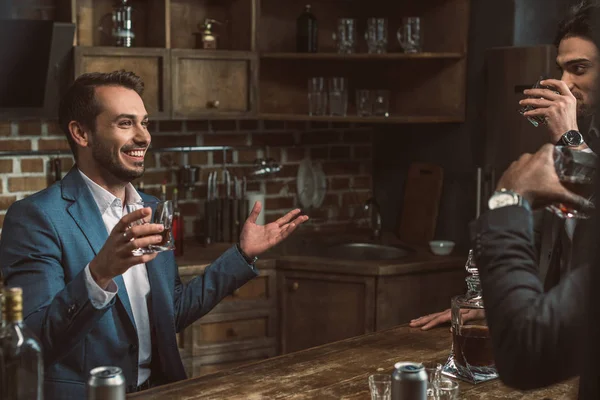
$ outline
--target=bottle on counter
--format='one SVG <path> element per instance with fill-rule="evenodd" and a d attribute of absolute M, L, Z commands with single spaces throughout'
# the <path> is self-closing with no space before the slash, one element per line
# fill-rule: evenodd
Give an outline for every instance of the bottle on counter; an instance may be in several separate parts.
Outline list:
<path fill-rule="evenodd" d="M 318 25 L 316 17 L 312 13 L 311 6 L 306 4 L 304 12 L 297 18 L 297 52 L 304 53 L 316 53 L 318 50 Z"/>
<path fill-rule="evenodd" d="M 167 200 L 166 191 L 166 182 L 163 182 L 161 185 L 161 195 L 160 199 L 161 201 L 165 201 Z"/>
<path fill-rule="evenodd" d="M 173 202 L 173 208 L 172 231 L 174 239 L 175 251 L 174 249 L 175 256 L 179 256 L 183 255 L 183 251 L 184 227 L 183 221 L 178 204 L 178 189 L 174 187 L 172 200 Z"/>
<path fill-rule="evenodd" d="M 15 287 L 3 290 L 3 314 L 5 322 L 0 334 L 0 365 L 2 376 L 0 383 L 0 399 L 30 400 L 43 400 L 43 366 L 41 346 L 37 338 L 24 324 L 22 314 L 23 303 L 22 299 L 23 293 L 21 288 Z"/>

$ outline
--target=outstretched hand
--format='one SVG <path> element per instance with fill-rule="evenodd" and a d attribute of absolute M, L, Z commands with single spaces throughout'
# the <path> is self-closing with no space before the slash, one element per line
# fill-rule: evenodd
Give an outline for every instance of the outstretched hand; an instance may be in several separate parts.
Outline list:
<path fill-rule="evenodd" d="M 285 215 L 274 222 L 264 225 L 255 224 L 262 209 L 262 204 L 256 201 L 248 218 L 244 224 L 240 236 L 240 246 L 243 252 L 250 257 L 254 257 L 259 255 L 273 247 L 285 239 L 301 224 L 308 220 L 308 216 L 300 215 L 301 209 L 296 209 L 289 212 Z"/>

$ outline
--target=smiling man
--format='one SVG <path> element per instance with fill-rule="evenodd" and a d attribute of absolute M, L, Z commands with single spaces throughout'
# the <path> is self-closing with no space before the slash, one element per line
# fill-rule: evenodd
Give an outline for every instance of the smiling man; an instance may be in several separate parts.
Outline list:
<path fill-rule="evenodd" d="M 132 72 L 118 71 L 111 73 L 94 73 L 81 75 L 68 90 L 59 107 L 59 122 L 67 137 L 77 163 L 61 181 L 42 191 L 13 204 L 6 214 L 0 245 L 0 266 L 8 286 L 22 286 L 24 294 L 24 321 L 37 335 L 42 345 L 45 368 L 44 392 L 47 399 L 85 399 L 85 382 L 90 369 L 107 365 L 120 367 L 125 375 L 128 393 L 186 378 L 176 342 L 176 334 L 212 309 L 218 302 L 258 274 L 254 265 L 257 256 L 284 239 L 308 218 L 296 210 L 265 226 L 255 224 L 262 205 L 257 202 L 242 229 L 239 241 L 208 267 L 202 275 L 185 284 L 181 282 L 172 251 L 136 256 L 131 250 L 161 242 L 163 226 L 159 224 L 131 225 L 135 221 L 149 216 L 152 209 L 146 208 L 127 213 L 127 204 L 156 199 L 136 191 L 130 182 L 144 174 L 144 157 L 152 138 L 147 129 L 148 117 L 142 98 L 143 81 Z"/>

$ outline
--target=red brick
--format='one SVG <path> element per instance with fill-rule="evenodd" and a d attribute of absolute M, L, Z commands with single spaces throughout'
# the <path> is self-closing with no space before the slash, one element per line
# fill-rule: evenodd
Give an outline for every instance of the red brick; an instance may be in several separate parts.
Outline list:
<path fill-rule="evenodd" d="M 209 131 L 209 125 L 208 121 L 204 120 L 200 120 L 196 121 L 186 121 L 186 125 L 188 133 L 189 132 L 205 132 Z"/>
<path fill-rule="evenodd" d="M 356 146 L 354 149 L 354 159 L 370 159 L 372 156 L 372 147 L 370 146 Z"/>
<path fill-rule="evenodd" d="M 58 121 L 50 120 L 52 121 L 46 121 L 47 131 L 48 136 L 53 136 L 64 135 L 64 134 L 60 127 L 58 123 Z"/>
<path fill-rule="evenodd" d="M 327 147 L 319 147 L 315 148 L 310 148 L 310 156 L 311 160 L 325 160 L 329 158 L 329 148 Z"/>
<path fill-rule="evenodd" d="M 0 159 L 0 173 L 8 173 L 13 172 L 13 160 L 11 159 Z"/>
<path fill-rule="evenodd" d="M 8 188 L 9 192 L 35 191 L 38 191 L 47 188 L 47 182 L 46 177 L 13 177 L 8 179 Z"/>
<path fill-rule="evenodd" d="M 44 160 L 40 158 L 36 158 L 34 159 L 21 159 L 21 171 L 25 173 L 26 172 L 43 172 L 44 168 Z"/>
<path fill-rule="evenodd" d="M 29 140 L 0 140 L 0 150 L 3 151 L 29 150 L 31 150 L 31 141 Z"/>
<path fill-rule="evenodd" d="M 322 144 L 336 144 L 340 142 L 340 136 L 338 132 L 330 131 L 321 131 L 317 132 L 306 132 L 301 134 L 300 140 L 301 144 L 305 145 Z"/>
<path fill-rule="evenodd" d="M 71 157 L 62 157 L 61 160 L 61 166 L 62 172 L 67 172 L 73 167 L 74 163 L 74 159 Z"/>
<path fill-rule="evenodd" d="M 362 205 L 372 196 L 370 191 L 355 191 L 351 192 L 342 194 L 342 207 L 354 206 L 358 206 Z"/>
<path fill-rule="evenodd" d="M 331 178 L 330 181 L 330 189 L 335 190 L 348 190 L 350 186 L 350 179 L 341 177 L 339 178 Z"/>
<path fill-rule="evenodd" d="M 236 129 L 236 124 L 235 120 L 215 120 L 210 122 L 210 124 L 213 131 L 235 131 Z"/>
<path fill-rule="evenodd" d="M 151 151 L 147 152 L 144 158 L 144 164 L 145 168 L 155 168 L 157 165 L 155 154 L 163 154 L 161 153 L 155 153 Z"/>
<path fill-rule="evenodd" d="M 247 183 L 247 192 L 254 191 L 260 191 L 261 189 L 260 181 L 250 181 L 248 182 Z"/>
<path fill-rule="evenodd" d="M 150 133 L 158 132 L 158 121 L 152 121 L 152 120 L 148 122 L 148 126 L 147 128 Z"/>
<path fill-rule="evenodd" d="M 37 120 L 33 120 L 31 121 L 20 121 L 18 124 L 18 132 L 19 136 L 41 136 L 41 121 Z"/>
<path fill-rule="evenodd" d="M 348 146 L 334 146 L 330 148 L 330 150 L 329 155 L 331 159 L 349 159 L 350 157 L 350 147 Z"/>
<path fill-rule="evenodd" d="M 357 175 L 360 171 L 360 163 L 352 161 L 341 161 L 339 162 L 327 162 L 323 163 L 323 169 L 326 175 Z"/>
<path fill-rule="evenodd" d="M 298 173 L 298 168 L 300 167 L 296 164 L 283 164 L 282 167 L 281 171 L 274 175 L 274 177 L 279 178 L 296 178 Z"/>
<path fill-rule="evenodd" d="M 371 176 L 358 176 L 353 178 L 353 189 L 367 189 L 371 190 L 372 188 L 372 183 Z"/>
<path fill-rule="evenodd" d="M 38 143 L 38 150 L 70 150 L 70 148 L 67 139 L 40 139 Z"/>
<path fill-rule="evenodd" d="M 187 216 L 194 216 L 198 215 L 199 211 L 199 204 L 195 202 L 193 203 L 187 203 L 179 204 L 180 212 L 181 210 L 182 215 Z"/>
<path fill-rule="evenodd" d="M 285 194 L 287 190 L 287 194 L 296 194 L 296 184 L 295 180 L 290 181 L 274 181 L 266 182 L 266 194 Z"/>
<path fill-rule="evenodd" d="M 162 132 L 180 132 L 183 130 L 181 121 L 159 121 L 159 131 Z"/>
<path fill-rule="evenodd" d="M 159 162 L 158 167 L 175 168 L 182 164 L 181 161 L 181 153 L 169 152 L 159 152 Z M 151 167 L 148 164 L 147 167 Z M 149 158 L 154 158 L 153 156 Z"/>
<path fill-rule="evenodd" d="M 205 185 L 199 185 L 197 184 L 190 193 L 190 196 L 195 199 L 206 199 L 207 193 L 207 186 Z"/>
<path fill-rule="evenodd" d="M 213 164 L 217 165 L 221 165 L 225 162 L 224 161 L 228 164 L 234 163 L 233 162 L 233 154 L 232 150 L 226 150 L 224 151 L 216 151 L 212 152 L 213 154 Z"/>
<path fill-rule="evenodd" d="M 363 162 L 361 163 L 362 167 L 362 173 L 371 175 L 372 173 L 372 163 L 370 162 L 367 163 Z"/>
<path fill-rule="evenodd" d="M 339 207 L 339 194 L 329 193 L 325 195 L 325 197 L 322 206 Z"/>
<path fill-rule="evenodd" d="M 208 152 L 190 152 L 188 155 L 188 163 L 191 165 L 206 165 L 208 162 Z"/>
<path fill-rule="evenodd" d="M 152 171 L 144 173 L 143 180 L 145 185 L 150 185 L 157 184 L 159 185 L 166 181 L 167 185 L 168 184 L 173 182 L 173 172 L 170 170 L 163 171 Z"/>
<path fill-rule="evenodd" d="M 349 143 L 370 143 L 372 139 L 372 132 L 365 130 L 358 131 L 350 131 L 344 132 L 343 136 L 344 142 Z"/>
<path fill-rule="evenodd" d="M 0 196 L 0 210 L 4 210 L 8 209 L 9 206 L 16 201 L 16 196 Z"/>
<path fill-rule="evenodd" d="M 258 158 L 256 150 L 239 150 L 237 151 L 238 157 L 238 163 L 252 163 Z"/>
<path fill-rule="evenodd" d="M 307 125 L 306 121 L 287 121 L 285 127 L 286 125 L 286 130 L 305 131 L 307 127 Z"/>
<path fill-rule="evenodd" d="M 239 123 L 240 130 L 257 130 L 258 128 L 258 121 L 254 120 L 240 120 Z"/>
<path fill-rule="evenodd" d="M 205 146 L 245 146 L 246 142 L 247 134 L 204 134 L 203 137 Z"/>
<path fill-rule="evenodd" d="M 284 122 L 282 121 L 270 121 L 268 120 L 263 122 L 264 129 L 273 130 L 284 130 L 286 127 Z"/>
<path fill-rule="evenodd" d="M 264 134 L 258 133 L 252 134 L 252 144 L 258 146 L 293 146 L 295 143 L 294 134 L 287 132 L 283 133 L 272 133 Z"/>
<path fill-rule="evenodd" d="M 196 146 L 196 134 L 179 134 L 177 135 L 156 135 L 152 136 L 152 144 L 153 148 L 179 147 L 182 146 Z"/>
<path fill-rule="evenodd" d="M 11 123 L 6 121 L 2 121 L 1 123 L 0 121 L 0 136 L 10 136 L 11 134 Z"/>
<path fill-rule="evenodd" d="M 287 157 L 287 161 L 290 162 L 295 162 L 303 160 L 305 158 L 306 154 L 305 148 L 297 147 L 290 148 L 292 147 L 286 149 Z"/>

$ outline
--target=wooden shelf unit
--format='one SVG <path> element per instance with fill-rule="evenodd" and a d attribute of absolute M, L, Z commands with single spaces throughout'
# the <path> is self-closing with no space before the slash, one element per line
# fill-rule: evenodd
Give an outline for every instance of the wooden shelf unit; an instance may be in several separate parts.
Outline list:
<path fill-rule="evenodd" d="M 319 24 L 319 53 L 295 53 L 296 20 L 302 11 L 305 3 L 298 0 L 290 0 L 283 8 L 280 0 L 131 0 L 134 11 L 135 49 L 112 48 L 110 36 L 106 32 L 112 9 L 113 0 L 57 0 L 59 18 L 77 23 L 76 44 L 85 48 L 78 54 L 88 53 L 97 46 L 112 61 L 87 64 L 93 67 L 103 64 L 105 68 L 117 66 L 130 55 L 138 58 L 138 62 L 124 61 L 124 67 L 139 65 L 139 52 L 164 51 L 164 69 L 155 74 L 161 81 L 148 84 L 161 88 L 154 116 L 160 119 L 212 118 L 232 119 L 249 118 L 339 121 L 375 123 L 416 123 L 463 122 L 465 118 L 466 69 L 470 0 L 432 0 L 425 2 L 392 2 L 384 0 L 337 1 L 317 0 L 310 3 Z M 308 78 L 342 76 L 348 80 L 348 117 L 308 117 L 307 83 Z M 385 89 L 390 91 L 390 117 L 356 117 L 355 92 L 359 89 Z M 405 16 L 421 16 L 424 41 L 422 53 L 410 54 L 402 53 L 395 34 Z M 388 17 L 388 54 L 367 54 L 365 41 L 362 37 L 368 16 Z M 356 18 L 358 25 L 357 54 L 337 54 L 332 34 L 340 17 Z M 218 35 L 218 50 L 212 51 L 195 49 L 198 26 L 207 17 L 226 22 L 214 30 Z M 228 82 L 223 74 L 228 71 L 238 78 Z M 185 84 L 202 94 L 186 93 Z M 188 77 L 179 76 L 187 67 Z M 220 108 L 209 106 L 219 100 Z"/>

